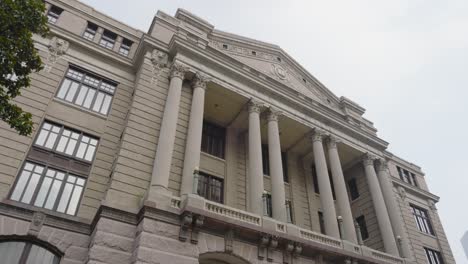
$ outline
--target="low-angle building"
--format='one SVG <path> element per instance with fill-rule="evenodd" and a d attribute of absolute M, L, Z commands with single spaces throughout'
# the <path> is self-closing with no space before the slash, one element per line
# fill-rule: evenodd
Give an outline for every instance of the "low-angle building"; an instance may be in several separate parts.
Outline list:
<path fill-rule="evenodd" d="M 174 16 L 158 11 L 146 33 L 131 27 L 80 2 L 72 0 L 46 2 L 51 35 L 46 38 L 34 36 L 35 44 L 45 66 L 43 70 L 32 75 L 32 84 L 15 100 L 23 109 L 32 113 L 35 129 L 30 137 L 20 136 L 4 122 L 0 122 L 0 253 L 3 263 L 89 263 L 95 264 L 192 263 L 209 264 L 286 263 L 290 264 L 329 263 L 422 263 L 438 264 L 455 262 L 436 209 L 439 197 L 430 192 L 421 168 L 387 151 L 388 143 L 379 137 L 373 123 L 363 117 L 365 109 L 348 98 L 336 96 L 278 46 L 218 30 L 210 23 L 180 8 Z"/>

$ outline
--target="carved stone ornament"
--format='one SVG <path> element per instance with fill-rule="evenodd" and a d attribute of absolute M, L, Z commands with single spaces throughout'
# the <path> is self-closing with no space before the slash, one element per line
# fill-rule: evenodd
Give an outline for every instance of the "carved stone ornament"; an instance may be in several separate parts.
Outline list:
<path fill-rule="evenodd" d="M 272 72 L 275 76 L 281 80 L 286 81 L 288 81 L 288 71 L 285 69 L 280 65 L 276 64 L 272 64 Z"/>
<path fill-rule="evenodd" d="M 152 76 L 151 83 L 156 83 L 163 69 L 167 67 L 168 60 L 168 56 L 166 53 L 156 49 L 154 49 L 151 54 L 152 72 Z"/>
<path fill-rule="evenodd" d="M 206 85 L 210 80 L 210 78 L 205 74 L 201 72 L 196 72 L 194 77 L 192 81 L 192 87 L 195 88 L 199 88 L 206 89 Z"/>
<path fill-rule="evenodd" d="M 60 57 L 66 53 L 69 47 L 69 42 L 63 39 L 54 36 L 50 41 L 48 48 L 49 52 L 48 51 L 48 56 L 46 61 L 44 69 L 46 72 L 50 72 L 54 65 Z"/>
<path fill-rule="evenodd" d="M 314 142 L 318 141 L 322 142 L 324 135 L 325 137 L 325 132 L 317 128 L 315 128 L 310 132 L 309 136 L 311 141 Z"/>
<path fill-rule="evenodd" d="M 259 113 L 261 112 L 261 109 L 263 105 L 259 102 L 252 99 L 248 102 L 248 112 L 250 113 L 254 112 Z"/>
<path fill-rule="evenodd" d="M 398 188 L 398 192 L 400 196 L 403 201 L 406 200 L 407 195 L 406 192 L 405 188 L 400 186 Z"/>
<path fill-rule="evenodd" d="M 188 236 L 188 231 L 191 224 L 193 220 L 193 215 L 190 213 L 185 213 L 181 218 L 179 236 L 179 240 L 183 242 L 184 242 L 187 240 Z"/>
<path fill-rule="evenodd" d="M 204 222 L 204 216 L 200 215 L 196 215 L 194 218 L 193 223 L 191 237 L 191 241 L 189 241 L 193 244 L 198 244 L 198 237 L 199 231 Z"/>
<path fill-rule="evenodd" d="M 267 120 L 269 121 L 273 121 L 278 122 L 278 118 L 281 114 L 281 112 L 270 107 L 268 113 Z"/>
<path fill-rule="evenodd" d="M 330 149 L 332 148 L 335 149 L 337 148 L 337 144 L 339 141 L 335 136 L 331 135 L 327 138 L 327 144 Z"/>
<path fill-rule="evenodd" d="M 363 160 L 364 166 L 373 166 L 374 164 L 374 160 L 375 162 L 376 157 L 368 153 L 364 155 Z"/>
<path fill-rule="evenodd" d="M 28 235 L 36 236 L 37 238 L 38 234 L 39 234 L 44 222 L 45 222 L 46 216 L 44 213 L 40 212 L 35 212 L 33 215 L 29 228 L 28 233 Z"/>
<path fill-rule="evenodd" d="M 188 67 L 185 66 L 179 63 L 173 63 L 171 67 L 171 71 L 170 76 L 171 79 L 176 77 L 182 79 L 182 81 L 185 77 L 185 73 L 189 70 Z"/>
<path fill-rule="evenodd" d="M 435 202 L 432 200 L 428 200 L 428 203 L 429 207 L 432 211 L 436 211 L 437 209 Z"/>
<path fill-rule="evenodd" d="M 377 165 L 377 170 L 380 171 L 388 171 L 389 167 L 388 169 L 388 161 L 384 159 L 379 159 Z"/>
<path fill-rule="evenodd" d="M 266 234 L 262 234 L 260 238 L 260 240 L 258 246 L 258 255 L 257 255 L 259 260 L 264 260 L 267 255 L 267 248 L 269 243 L 270 237 Z"/>

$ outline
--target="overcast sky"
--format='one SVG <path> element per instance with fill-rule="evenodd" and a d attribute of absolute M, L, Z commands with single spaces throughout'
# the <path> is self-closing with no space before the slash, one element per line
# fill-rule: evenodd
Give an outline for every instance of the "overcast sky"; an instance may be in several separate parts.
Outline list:
<path fill-rule="evenodd" d="M 338 96 L 346 96 L 367 109 L 365 117 L 373 121 L 378 130 L 379 136 L 390 143 L 389 151 L 422 167 L 431 191 L 441 197 L 438 209 L 453 251 L 458 263 L 468 263 L 459 240 L 468 227 L 468 180 L 466 169 L 467 165 L 468 135 L 468 0 L 404 0 L 380 1 L 373 0 L 337 1 L 294 0 L 280 1 L 266 0 L 262 1 L 178 0 L 83 0 L 88 4 L 109 15 L 146 32 L 158 9 L 173 16 L 179 6 L 209 21 L 217 29 L 279 45 L 333 92 Z"/>

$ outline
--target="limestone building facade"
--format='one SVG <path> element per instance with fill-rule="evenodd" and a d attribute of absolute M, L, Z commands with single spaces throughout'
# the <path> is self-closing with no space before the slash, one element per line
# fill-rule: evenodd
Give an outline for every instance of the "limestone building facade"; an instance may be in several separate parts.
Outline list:
<path fill-rule="evenodd" d="M 440 198 L 429 192 L 421 168 L 387 151 L 388 143 L 378 137 L 373 123 L 362 116 L 366 110 L 346 97 L 337 97 L 278 46 L 220 31 L 208 22 L 182 9 L 173 16 L 158 11 L 147 33 L 142 32 L 75 0 L 47 1 L 47 11 L 51 32 L 47 38 L 34 37 L 36 46 L 45 64 L 45 69 L 32 75 L 32 85 L 14 100 L 24 109 L 32 113 L 36 128 L 30 137 L 20 136 L 4 123 L 0 123 L 0 254 L 5 263 L 129 264 L 138 263 L 182 264 L 313 263 L 455 263 L 435 206 Z"/>

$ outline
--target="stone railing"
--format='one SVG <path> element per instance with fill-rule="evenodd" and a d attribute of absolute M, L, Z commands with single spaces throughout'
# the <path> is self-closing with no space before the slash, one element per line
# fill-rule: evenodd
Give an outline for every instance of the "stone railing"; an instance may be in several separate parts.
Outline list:
<path fill-rule="evenodd" d="M 371 257 L 385 262 L 397 264 L 403 264 L 404 262 L 404 260 L 398 257 L 373 249 L 367 248 L 368 249 L 365 249 L 371 253 L 370 255 Z M 364 255 L 366 255 L 365 253 Z"/>
<path fill-rule="evenodd" d="M 335 239 L 331 237 L 316 233 L 308 230 L 302 229 L 301 228 L 300 233 L 301 237 L 304 239 L 316 242 L 338 248 L 342 248 L 342 245 L 341 240 Z"/>
<path fill-rule="evenodd" d="M 259 216 L 240 210 L 226 206 L 225 206 L 221 204 L 209 201 L 205 201 L 205 209 L 210 212 L 226 217 L 240 221 L 252 224 L 259 226 L 261 226 L 261 219 Z"/>

